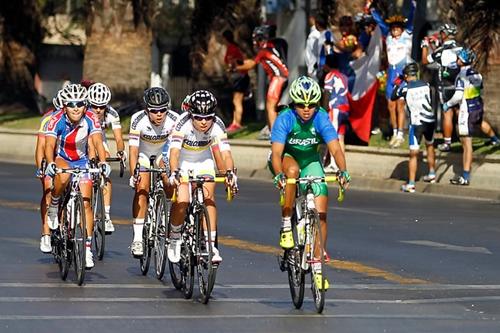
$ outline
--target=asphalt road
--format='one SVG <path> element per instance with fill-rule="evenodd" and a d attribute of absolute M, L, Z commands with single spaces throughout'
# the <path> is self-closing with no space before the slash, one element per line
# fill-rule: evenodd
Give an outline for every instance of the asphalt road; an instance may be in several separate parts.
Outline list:
<path fill-rule="evenodd" d="M 138 261 L 130 256 L 129 249 L 132 233 L 130 222 L 132 193 L 124 179 L 115 178 L 113 216 L 117 231 L 107 239 L 107 249 L 104 260 L 87 272 L 85 285 L 79 288 L 73 281 L 72 271 L 66 282 L 60 281 L 58 269 L 51 256 L 39 252 L 39 213 L 40 183 L 33 177 L 34 169 L 28 166 L 0 163 L 0 226 L 0 332 L 51 332 L 56 331 L 89 332 L 198 332 L 203 330 L 219 332 L 500 332 L 500 204 L 486 201 L 454 199 L 420 194 L 386 193 L 350 190 L 341 205 L 331 200 L 328 249 L 332 259 L 326 272 L 331 284 L 324 313 L 317 316 L 308 289 L 303 309 L 295 310 L 290 299 L 286 274 L 279 271 L 277 263 L 279 214 L 278 195 L 269 182 L 240 180 L 241 193 L 235 201 L 226 203 L 222 190 L 218 194 L 220 247 L 224 261 L 219 269 L 213 297 L 207 306 L 198 302 L 196 288 L 193 300 L 186 300 L 172 287 L 168 274 L 159 282 L 153 275 L 141 276 Z"/>

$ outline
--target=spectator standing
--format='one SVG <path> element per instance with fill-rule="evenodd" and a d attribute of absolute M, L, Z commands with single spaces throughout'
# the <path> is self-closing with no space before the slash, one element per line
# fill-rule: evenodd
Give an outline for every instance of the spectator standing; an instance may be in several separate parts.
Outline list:
<path fill-rule="evenodd" d="M 409 128 L 409 147 L 410 151 L 409 160 L 409 175 L 407 184 L 402 185 L 401 190 L 405 192 L 415 193 L 415 183 L 417 168 L 417 163 L 422 135 L 425 139 L 425 143 L 427 152 L 427 158 L 429 169 L 428 175 L 424 176 L 424 181 L 431 182 L 435 182 L 435 155 L 433 143 L 434 139 L 435 121 L 435 115 L 432 109 L 430 90 L 429 84 L 419 79 L 419 69 L 417 63 L 409 63 L 403 70 L 404 82 L 393 90 L 391 99 L 396 100 L 400 98 L 404 98 L 410 121 Z"/>
<path fill-rule="evenodd" d="M 306 41 L 305 56 L 305 61 L 307 68 L 307 72 L 309 77 L 316 79 L 317 73 L 318 58 L 317 56 L 319 52 L 318 48 L 319 48 L 318 42 L 321 34 L 316 27 L 316 16 L 312 15 L 309 18 L 310 31 Z"/>
<path fill-rule="evenodd" d="M 437 81 L 437 88 L 441 105 L 449 100 L 453 96 L 455 87 L 455 79 L 459 72 L 457 61 L 457 53 L 463 48 L 459 46 L 454 38 L 457 32 L 457 28 L 454 24 L 448 23 L 441 26 L 439 30 L 440 41 L 441 45 L 432 51 L 432 46 L 439 42 L 432 38 L 424 38 L 421 44 L 422 50 L 422 61 L 423 65 L 435 63 L 439 66 Z M 438 149 L 442 151 L 450 151 L 451 139 L 453 131 L 453 118 L 454 112 L 451 108 L 443 111 L 442 125 L 444 140 L 443 144 L 438 145 Z"/>
<path fill-rule="evenodd" d="M 227 128 L 227 133 L 229 134 L 237 132 L 243 129 L 242 121 L 243 111 L 243 102 L 245 93 L 249 90 L 250 84 L 250 79 L 247 70 L 235 70 L 236 67 L 243 64 L 244 56 L 236 42 L 235 42 L 233 33 L 229 30 L 225 30 L 222 35 L 227 48 L 224 59 L 229 75 L 233 93 L 233 102 L 234 110 L 232 123 Z"/>
<path fill-rule="evenodd" d="M 393 15 L 384 21 L 379 12 L 372 7 L 371 14 L 380 27 L 384 36 L 387 36 L 386 41 L 388 64 L 386 94 L 391 125 L 393 129 L 393 135 L 390 141 L 390 146 L 397 149 L 404 141 L 403 132 L 405 116 L 403 99 L 395 100 L 391 99 L 393 89 L 395 88 L 395 80 L 402 75 L 402 71 L 405 66 L 412 61 L 411 56 L 413 24 L 413 16 L 416 6 L 416 1 L 412 0 L 411 5 L 410 12 L 407 19 L 400 15 Z"/>
<path fill-rule="evenodd" d="M 470 181 L 470 173 L 473 159 L 472 152 L 472 135 L 475 129 L 481 125 L 483 114 L 483 101 L 481 96 L 483 87 L 482 77 L 480 73 L 476 72 L 471 66 L 475 59 L 475 53 L 470 49 L 464 48 L 457 54 L 457 65 L 461 69 L 455 81 L 455 91 L 452 97 L 441 106 L 444 112 L 458 104 L 458 120 L 457 127 L 463 149 L 463 172 L 461 176 L 457 176 L 449 181 L 455 185 L 469 185 Z"/>
<path fill-rule="evenodd" d="M 323 70 L 323 66 L 325 65 L 326 61 L 326 56 L 333 53 L 334 37 L 332 31 L 328 27 L 328 21 L 326 17 L 322 16 L 318 16 L 316 19 L 315 25 L 320 34 L 318 41 L 317 58 L 317 76 L 319 80 L 321 85 L 326 74 Z"/>
<path fill-rule="evenodd" d="M 264 140 L 269 140 L 272 127 L 277 116 L 277 105 L 287 84 L 288 78 L 288 69 L 280 54 L 273 44 L 270 40 L 269 30 L 269 26 L 260 26 L 255 28 L 252 35 L 254 47 L 258 50 L 255 59 L 245 59 L 243 64 L 236 66 L 236 70 L 243 71 L 248 71 L 254 68 L 259 64 L 261 64 L 269 79 L 269 84 L 266 99 L 266 103 L 267 125 L 261 131 L 258 138 Z"/>
<path fill-rule="evenodd" d="M 334 57 L 338 58 L 338 70 L 348 78 L 348 83 L 349 91 L 353 90 L 355 78 L 355 74 L 350 64 L 353 59 L 357 58 L 362 54 L 362 50 L 355 35 L 355 31 L 354 22 L 351 16 L 342 16 L 339 21 L 339 29 L 341 34 L 341 38 L 334 45 L 332 53 Z"/>
<path fill-rule="evenodd" d="M 457 54 L 463 49 L 457 43 L 454 37 L 457 32 L 457 28 L 454 24 L 448 23 L 443 25 L 439 29 L 439 35 L 440 41 L 433 36 L 424 38 L 421 44 L 422 50 L 422 63 L 425 64 L 437 63 L 439 67 L 437 85 L 441 104 L 449 100 L 454 93 L 455 89 L 455 80 L 460 70 L 457 64 Z M 444 142 L 438 146 L 438 149 L 445 152 L 450 151 L 451 147 L 451 139 L 453 131 L 453 117 L 456 110 L 451 108 L 447 110 L 443 110 L 443 121 L 442 125 L 443 129 Z M 495 145 L 499 145 L 500 141 L 489 123 L 483 119 L 481 123 L 481 131 L 490 138 L 490 144 Z M 432 51 L 433 46 L 439 43 L 442 44 Z"/>

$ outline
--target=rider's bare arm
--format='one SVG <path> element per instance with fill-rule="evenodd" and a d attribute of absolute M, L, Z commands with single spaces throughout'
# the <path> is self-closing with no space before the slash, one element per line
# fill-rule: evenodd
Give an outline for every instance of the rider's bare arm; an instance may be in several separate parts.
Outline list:
<path fill-rule="evenodd" d="M 276 174 L 282 173 L 283 172 L 282 165 L 282 157 L 285 145 L 281 143 L 275 142 L 272 143 L 272 148 L 271 159 L 273 170 L 274 170 Z"/>
<path fill-rule="evenodd" d="M 331 140 L 327 145 L 328 149 L 330 153 L 334 158 L 336 163 L 340 170 L 344 171 L 345 169 L 346 171 L 346 162 L 344 154 L 340 146 L 339 140 Z"/>

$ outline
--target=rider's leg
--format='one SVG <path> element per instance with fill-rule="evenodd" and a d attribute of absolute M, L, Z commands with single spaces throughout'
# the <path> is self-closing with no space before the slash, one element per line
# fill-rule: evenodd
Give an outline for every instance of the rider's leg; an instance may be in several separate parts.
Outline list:
<path fill-rule="evenodd" d="M 133 201 L 133 228 L 134 236 L 133 241 L 142 241 L 142 233 L 144 222 L 145 217 L 147 209 L 147 200 L 149 191 L 150 181 L 150 177 L 149 173 L 141 172 L 140 175 L 140 180 L 135 189 L 135 193 Z"/>

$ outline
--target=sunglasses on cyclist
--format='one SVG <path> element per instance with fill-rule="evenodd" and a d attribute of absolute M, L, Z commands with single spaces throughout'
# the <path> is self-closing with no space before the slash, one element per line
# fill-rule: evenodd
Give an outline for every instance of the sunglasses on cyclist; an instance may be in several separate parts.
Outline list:
<path fill-rule="evenodd" d="M 215 116 L 214 114 L 209 114 L 211 115 L 193 115 L 193 119 L 199 121 L 205 120 L 208 121 L 213 120 Z"/>
<path fill-rule="evenodd" d="M 294 105 L 298 108 L 303 109 L 307 108 L 309 109 L 313 109 L 317 107 L 319 105 L 315 103 L 307 104 L 301 103 L 297 103 Z"/>
<path fill-rule="evenodd" d="M 168 109 L 166 108 L 163 108 L 159 109 L 148 109 L 148 112 L 151 113 L 155 114 L 160 113 L 164 113 L 168 111 Z"/>
<path fill-rule="evenodd" d="M 76 101 L 71 101 L 69 102 L 65 102 L 64 105 L 65 107 L 74 108 L 79 108 L 87 105 L 85 101 L 81 101 L 75 102 Z"/>
<path fill-rule="evenodd" d="M 103 105 L 99 106 L 100 105 L 95 105 L 91 104 L 92 109 L 98 109 L 103 110 L 101 109 L 106 109 L 107 105 Z"/>

